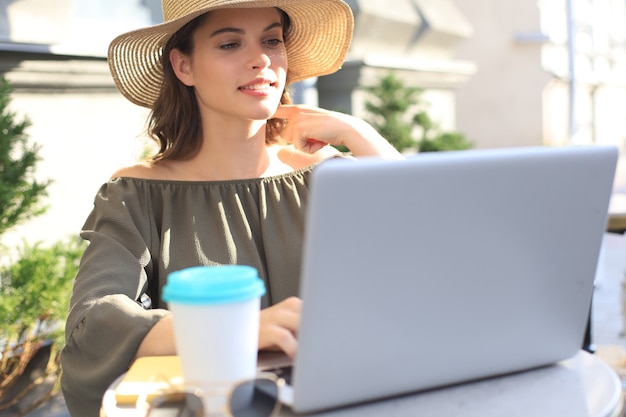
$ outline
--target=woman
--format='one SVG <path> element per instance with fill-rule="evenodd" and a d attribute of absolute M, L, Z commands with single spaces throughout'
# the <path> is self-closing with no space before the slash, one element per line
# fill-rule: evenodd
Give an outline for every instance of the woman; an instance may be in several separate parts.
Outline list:
<path fill-rule="evenodd" d="M 331 145 L 345 145 L 354 156 L 402 157 L 366 122 L 345 115 L 316 108 L 290 105 L 284 90 L 289 83 L 334 72 L 341 66 L 351 40 L 353 18 L 349 7 L 340 0 L 209 0 L 199 1 L 163 0 L 165 23 L 119 36 L 112 42 L 109 52 L 110 67 L 117 86 L 130 101 L 152 109 L 148 131 L 160 147 L 158 153 L 147 162 L 119 170 L 100 190 L 80 236 L 89 241 L 75 284 L 66 329 L 66 345 L 61 357 L 63 369 L 62 386 L 68 408 L 73 416 L 97 416 L 104 390 L 139 356 L 175 354 L 171 317 L 159 295 L 169 272 L 198 264 L 244 264 L 256 267 L 268 290 L 262 304 L 258 349 L 280 349 L 293 356 L 297 348 L 297 333 L 301 300 L 297 299 L 304 212 L 308 195 L 308 179 L 316 164 L 339 153 Z"/>

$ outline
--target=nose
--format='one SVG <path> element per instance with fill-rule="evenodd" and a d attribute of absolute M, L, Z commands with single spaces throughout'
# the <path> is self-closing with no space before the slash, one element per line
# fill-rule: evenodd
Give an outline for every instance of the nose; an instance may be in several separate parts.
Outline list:
<path fill-rule="evenodd" d="M 271 60 L 267 52 L 260 47 L 257 47 L 252 50 L 250 58 L 250 67 L 255 70 L 262 69 L 269 67 L 271 63 Z"/>

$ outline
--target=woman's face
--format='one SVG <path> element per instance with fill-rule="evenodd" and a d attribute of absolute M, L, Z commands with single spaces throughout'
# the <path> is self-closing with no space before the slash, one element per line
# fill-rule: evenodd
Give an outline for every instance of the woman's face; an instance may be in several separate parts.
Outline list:
<path fill-rule="evenodd" d="M 240 118 L 251 120 L 265 120 L 271 117 L 277 109 L 286 83 L 287 59 L 283 36 L 283 28 L 279 11 L 273 7 L 260 9 L 223 9 L 210 12 L 202 21 L 193 36 L 194 49 L 189 57 L 175 49 L 169 56 L 176 75 L 184 84 L 194 87 L 202 114 Z"/>

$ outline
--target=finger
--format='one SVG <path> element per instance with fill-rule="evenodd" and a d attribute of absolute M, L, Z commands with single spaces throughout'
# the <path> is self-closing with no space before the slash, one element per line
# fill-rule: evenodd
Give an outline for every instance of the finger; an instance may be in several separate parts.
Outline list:
<path fill-rule="evenodd" d="M 277 304 L 275 305 L 280 305 L 285 307 L 289 310 L 296 312 L 301 312 L 302 304 L 302 300 L 296 296 L 292 296 L 285 299 Z"/>
<path fill-rule="evenodd" d="M 306 137 L 305 140 L 308 146 L 320 146 L 322 147 L 328 145 L 328 142 L 318 139 L 310 137 Z"/>
<path fill-rule="evenodd" d="M 283 302 L 262 311 L 261 314 L 261 325 L 273 326 L 274 325 L 285 328 L 294 333 L 296 333 L 299 327 L 301 306 L 299 302 Z"/>
<path fill-rule="evenodd" d="M 298 342 L 296 337 L 293 333 L 285 332 L 281 332 L 281 337 L 277 338 L 276 346 L 281 350 L 288 356 L 293 359 L 297 351 L 298 346 Z"/>
<path fill-rule="evenodd" d="M 296 118 L 288 121 L 284 127 L 281 136 L 286 142 L 294 145 L 296 149 L 304 151 L 308 153 L 314 153 L 319 150 L 328 145 L 330 142 L 319 136 L 325 132 L 321 132 L 321 127 L 327 125 L 313 115 L 304 116 L 300 112 Z"/>
<path fill-rule="evenodd" d="M 296 335 L 299 327 L 301 306 L 301 300 L 296 297 L 290 297 L 271 307 L 265 309 L 261 311 L 258 349 L 278 348 L 290 356 L 294 355 L 297 348 L 297 339 Z"/>
<path fill-rule="evenodd" d="M 297 350 L 298 344 L 296 336 L 286 329 L 278 326 L 273 326 L 265 329 L 260 335 L 258 349 L 263 350 L 267 349 L 284 351 L 283 352 L 288 356 L 293 358 Z"/>
<path fill-rule="evenodd" d="M 300 314 L 297 312 L 282 310 L 284 311 L 277 312 L 273 314 L 269 317 L 262 318 L 261 324 L 269 327 L 276 326 L 284 328 L 294 333 L 298 332 L 300 319 Z"/>
<path fill-rule="evenodd" d="M 314 154 L 315 153 L 323 148 L 329 144 L 324 141 L 312 138 L 304 138 L 303 140 L 291 142 L 294 144 L 295 148 L 310 154 Z"/>

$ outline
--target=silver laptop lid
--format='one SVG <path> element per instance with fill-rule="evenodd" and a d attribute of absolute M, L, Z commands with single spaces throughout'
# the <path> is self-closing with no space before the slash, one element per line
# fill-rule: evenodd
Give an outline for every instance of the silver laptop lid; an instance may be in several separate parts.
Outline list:
<path fill-rule="evenodd" d="M 330 160 L 319 166 L 313 174 L 303 262 L 301 292 L 303 307 L 298 350 L 294 366 L 294 410 L 310 411 L 405 393 L 545 365 L 574 355 L 581 346 L 592 293 L 594 276 L 606 219 L 618 152 L 613 146 L 558 147 L 522 148 L 420 154 L 405 161 L 363 160 Z"/>

